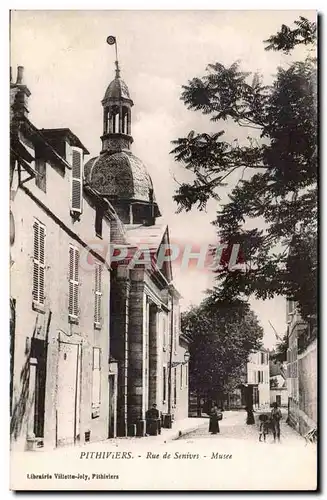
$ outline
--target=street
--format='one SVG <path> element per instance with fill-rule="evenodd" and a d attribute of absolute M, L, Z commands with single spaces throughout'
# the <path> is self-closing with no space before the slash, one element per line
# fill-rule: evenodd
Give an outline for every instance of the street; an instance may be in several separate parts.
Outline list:
<path fill-rule="evenodd" d="M 253 443 L 259 440 L 259 429 L 258 418 L 259 414 L 255 413 L 255 425 L 246 425 L 246 412 L 241 410 L 239 411 L 227 411 L 223 413 L 223 419 L 219 422 L 220 428 L 220 433 L 216 435 L 212 435 L 208 433 L 209 419 L 207 424 L 203 425 L 194 431 L 184 435 L 179 440 L 188 440 L 189 443 L 199 439 L 230 439 L 250 442 Z M 296 431 L 286 424 L 286 413 L 283 411 L 283 419 L 281 423 L 281 437 L 280 444 L 304 446 L 304 440 Z M 266 438 L 266 443 L 273 443 L 273 437 L 271 431 Z"/>
<path fill-rule="evenodd" d="M 258 441 L 258 425 L 245 425 L 245 411 L 226 411 L 220 424 L 220 433 L 214 436 L 208 433 L 209 419 L 192 419 L 192 429 L 196 427 L 193 420 L 198 420 L 199 425 L 197 429 L 183 435 L 178 439 L 168 438 L 170 432 L 163 428 L 162 435 L 142 438 L 121 438 L 36 453 L 31 451 L 26 459 L 26 452 L 12 455 L 12 470 L 21 471 L 22 481 L 26 481 L 26 472 L 48 473 L 52 471 L 62 474 L 78 473 L 89 479 L 83 481 L 83 489 L 117 489 L 213 490 L 314 490 L 316 486 L 317 462 L 316 446 L 309 444 L 283 421 L 281 428 L 281 442 L 272 444 L 272 435 L 268 435 L 266 443 Z M 120 478 L 116 481 L 106 480 L 98 481 L 92 477 L 98 474 L 112 474 Z M 58 485 L 74 487 L 74 481 L 67 480 Z M 40 482 L 32 482 L 35 489 L 40 488 Z M 177 420 L 173 425 L 177 430 L 181 425 Z M 51 489 L 51 481 L 47 485 Z"/>

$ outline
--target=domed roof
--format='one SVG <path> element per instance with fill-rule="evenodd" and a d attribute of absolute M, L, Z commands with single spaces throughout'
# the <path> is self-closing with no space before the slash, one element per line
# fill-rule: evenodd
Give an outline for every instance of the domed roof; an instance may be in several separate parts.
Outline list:
<path fill-rule="evenodd" d="M 126 150 L 117 152 L 103 152 L 100 156 L 90 159 L 85 165 L 84 170 L 85 180 L 96 190 L 101 194 L 125 200 L 135 200 L 147 202 L 151 202 L 151 195 L 154 198 L 152 181 L 143 162 L 129 151 Z"/>
<path fill-rule="evenodd" d="M 129 90 L 126 84 L 120 77 L 116 77 L 109 85 L 105 93 L 104 100 L 109 99 L 119 99 L 124 98 L 130 100 L 131 100 L 129 92 Z"/>

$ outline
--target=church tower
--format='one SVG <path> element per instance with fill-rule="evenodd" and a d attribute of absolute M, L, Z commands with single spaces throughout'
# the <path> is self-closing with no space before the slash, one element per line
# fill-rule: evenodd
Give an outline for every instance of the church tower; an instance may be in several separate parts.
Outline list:
<path fill-rule="evenodd" d="M 101 136 L 102 148 L 99 156 L 91 159 L 87 162 L 84 168 L 85 181 L 111 202 L 120 218 L 124 224 L 141 224 L 149 226 L 155 224 L 156 217 L 161 216 L 156 202 L 151 178 L 144 163 L 132 153 L 131 146 L 133 142 L 132 131 L 132 110 L 133 104 L 128 87 L 121 77 L 121 73 L 118 61 L 116 59 L 115 77 L 108 86 L 102 101 L 103 111 L 103 135 Z"/>
<path fill-rule="evenodd" d="M 103 112 L 103 136 L 101 137 L 102 143 L 102 152 L 109 151 L 113 152 L 125 149 L 130 149 L 133 139 L 131 135 L 131 110 L 133 103 L 130 97 L 128 88 L 125 82 L 121 79 L 119 65 L 118 61 L 116 61 L 116 71 L 115 79 L 109 85 L 105 93 L 104 99 L 102 100 Z"/>

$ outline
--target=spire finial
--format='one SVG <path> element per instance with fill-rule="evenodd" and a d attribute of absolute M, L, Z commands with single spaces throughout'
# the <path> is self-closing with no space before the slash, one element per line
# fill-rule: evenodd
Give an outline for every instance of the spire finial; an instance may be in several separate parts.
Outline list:
<path fill-rule="evenodd" d="M 115 61 L 116 69 L 116 79 L 120 78 L 120 69 L 118 60 Z"/>
<path fill-rule="evenodd" d="M 118 59 L 117 42 L 116 37 L 111 35 L 107 37 L 107 40 L 106 40 L 109 45 L 115 45 L 116 61 L 115 60 L 116 70 L 116 78 L 119 78 L 120 76 L 120 71 Z"/>

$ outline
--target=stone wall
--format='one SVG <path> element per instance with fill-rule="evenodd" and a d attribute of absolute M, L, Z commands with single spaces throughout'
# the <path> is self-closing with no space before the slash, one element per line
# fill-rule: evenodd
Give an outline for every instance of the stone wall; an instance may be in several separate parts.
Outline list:
<path fill-rule="evenodd" d="M 299 408 L 300 412 L 299 417 L 300 433 L 303 434 L 307 432 L 313 427 L 317 425 L 317 341 L 315 339 L 303 353 L 298 355 L 298 366 L 299 388 Z"/>

